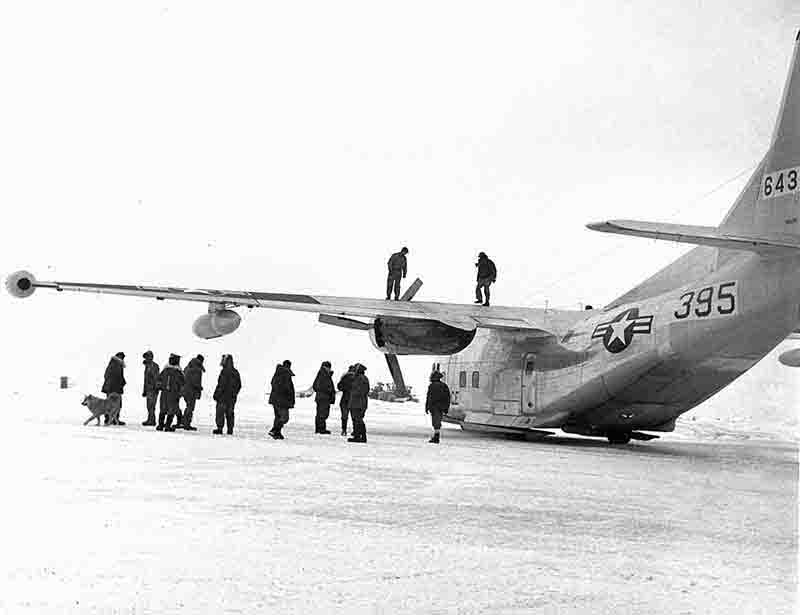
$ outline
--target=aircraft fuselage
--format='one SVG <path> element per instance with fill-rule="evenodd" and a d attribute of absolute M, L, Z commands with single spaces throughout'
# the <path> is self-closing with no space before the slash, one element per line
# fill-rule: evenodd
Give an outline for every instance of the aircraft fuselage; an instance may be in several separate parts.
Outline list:
<path fill-rule="evenodd" d="M 738 254 L 721 266 L 709 265 L 709 272 L 693 282 L 646 299 L 589 312 L 556 338 L 532 338 L 521 332 L 481 329 L 472 344 L 461 353 L 442 359 L 453 398 L 449 420 L 463 425 L 521 429 L 556 428 L 592 436 L 637 430 L 672 431 L 675 419 L 721 389 L 758 362 L 797 326 L 800 301 L 800 259 L 769 260 L 753 254 Z"/>

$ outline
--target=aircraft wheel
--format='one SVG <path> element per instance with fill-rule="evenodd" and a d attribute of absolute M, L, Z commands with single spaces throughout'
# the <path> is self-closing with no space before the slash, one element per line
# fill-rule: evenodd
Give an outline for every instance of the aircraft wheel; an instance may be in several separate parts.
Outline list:
<path fill-rule="evenodd" d="M 627 444 L 630 442 L 631 436 L 630 432 L 614 432 L 607 435 L 610 444 Z"/>

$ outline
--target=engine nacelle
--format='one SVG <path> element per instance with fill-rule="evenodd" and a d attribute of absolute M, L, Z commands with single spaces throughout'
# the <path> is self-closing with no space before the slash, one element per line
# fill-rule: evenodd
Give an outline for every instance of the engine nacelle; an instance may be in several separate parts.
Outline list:
<path fill-rule="evenodd" d="M 192 329 L 194 334 L 203 339 L 212 339 L 227 335 L 235 331 L 239 326 L 241 322 L 241 318 L 236 312 L 226 309 L 222 309 L 200 316 L 194 323 Z"/>
<path fill-rule="evenodd" d="M 6 280 L 6 287 L 8 292 L 13 296 L 19 298 L 26 298 L 32 295 L 36 289 L 35 284 L 35 277 L 30 273 L 26 271 L 19 271 L 10 275 Z"/>
<path fill-rule="evenodd" d="M 464 349 L 471 343 L 475 336 L 475 330 L 468 331 L 454 327 L 438 321 L 406 318 L 381 317 L 376 319 L 370 333 L 370 338 L 377 349 L 384 353 L 402 355 L 448 355 L 457 353 Z"/>
<path fill-rule="evenodd" d="M 781 354 L 778 358 L 779 362 L 784 365 L 790 367 L 800 367 L 800 348 L 796 348 L 785 352 Z"/>

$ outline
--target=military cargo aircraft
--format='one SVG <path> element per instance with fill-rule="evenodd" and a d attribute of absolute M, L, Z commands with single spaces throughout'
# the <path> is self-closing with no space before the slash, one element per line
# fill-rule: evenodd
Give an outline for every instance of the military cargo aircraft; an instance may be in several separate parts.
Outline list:
<path fill-rule="evenodd" d="M 672 432 L 677 418 L 731 383 L 796 330 L 800 319 L 800 95 L 799 32 L 770 147 L 719 227 L 614 220 L 587 225 L 597 231 L 694 244 L 694 249 L 603 308 L 583 311 L 471 305 L 411 301 L 422 283 L 417 279 L 400 301 L 260 292 L 42 281 L 25 271 L 9 276 L 6 287 L 15 297 L 28 297 L 37 289 L 115 294 L 208 303 L 208 311 L 197 319 L 192 330 L 207 340 L 234 332 L 242 320 L 233 307 L 259 307 L 314 312 L 322 323 L 369 332 L 375 347 L 384 354 L 398 389 L 405 389 L 397 355 L 436 355 L 454 397 L 448 420 L 465 428 L 548 434 L 547 428 L 606 438 L 613 444 L 658 437 L 650 432 Z M 787 365 L 800 366 L 799 352 L 789 351 L 780 358 Z"/>

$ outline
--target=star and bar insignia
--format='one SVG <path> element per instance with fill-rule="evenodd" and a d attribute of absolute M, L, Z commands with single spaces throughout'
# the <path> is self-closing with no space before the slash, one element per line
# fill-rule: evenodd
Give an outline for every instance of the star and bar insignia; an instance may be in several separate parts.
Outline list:
<path fill-rule="evenodd" d="M 610 321 L 597 325 L 592 335 L 592 339 L 601 338 L 604 346 L 610 353 L 618 353 L 626 349 L 630 344 L 635 334 L 651 334 L 653 315 L 639 316 L 639 307 L 626 310 Z"/>

